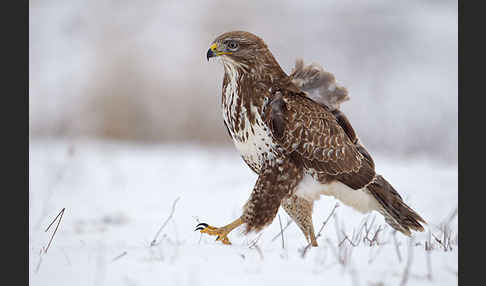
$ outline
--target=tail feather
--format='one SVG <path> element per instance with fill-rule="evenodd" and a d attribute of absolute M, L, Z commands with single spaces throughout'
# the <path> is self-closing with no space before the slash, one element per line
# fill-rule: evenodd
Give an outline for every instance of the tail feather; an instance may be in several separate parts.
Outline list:
<path fill-rule="evenodd" d="M 379 203 L 381 207 L 380 211 L 384 216 L 386 221 L 390 226 L 408 236 L 411 236 L 411 230 L 418 231 L 425 231 L 421 223 L 427 224 L 423 218 L 406 204 L 396 190 L 380 175 L 376 175 L 374 180 L 366 187 Z"/>

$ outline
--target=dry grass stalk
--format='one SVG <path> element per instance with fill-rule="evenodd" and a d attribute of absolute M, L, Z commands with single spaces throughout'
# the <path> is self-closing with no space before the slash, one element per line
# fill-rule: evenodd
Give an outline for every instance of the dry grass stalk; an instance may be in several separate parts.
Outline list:
<path fill-rule="evenodd" d="M 281 235 L 283 235 L 283 233 L 289 226 L 290 225 L 292 224 L 292 220 L 290 220 L 292 219 L 288 220 L 286 226 L 282 229 L 281 230 L 278 234 L 273 237 L 271 241 L 273 242 L 274 241 Z"/>
<path fill-rule="evenodd" d="M 376 245 L 380 244 L 378 242 L 378 235 L 382 229 L 381 224 L 376 231 L 373 237 L 370 241 L 370 246 Z"/>
<path fill-rule="evenodd" d="M 59 216 L 59 219 L 56 226 L 54 231 L 48 243 L 47 248 L 44 249 L 44 253 L 47 253 L 48 248 L 49 249 L 55 235 L 56 234 L 61 221 L 65 210 L 65 208 L 63 208 L 53 220 L 46 229 L 45 231 L 46 233 L 49 229 L 54 223 L 57 219 Z"/>
<path fill-rule="evenodd" d="M 425 251 L 431 251 L 433 249 L 433 245 L 431 241 L 432 234 L 430 230 L 428 232 L 428 238 L 425 242 Z"/>
<path fill-rule="evenodd" d="M 165 221 L 159 229 L 155 236 L 153 240 L 151 241 L 150 246 L 152 246 L 156 245 L 156 243 L 157 239 L 161 232 L 165 227 L 168 223 L 172 217 L 175 211 L 175 207 L 177 203 L 180 198 L 181 197 L 179 197 L 175 199 L 173 203 L 171 212 L 167 219 Z"/>
<path fill-rule="evenodd" d="M 283 231 L 281 219 L 280 215 L 278 215 L 280 228 L 282 230 L 279 232 L 283 234 L 281 236 L 282 240 L 282 249 L 285 249 L 285 245 Z"/>
<path fill-rule="evenodd" d="M 409 279 L 410 273 L 410 268 L 412 263 L 413 257 L 413 252 L 414 240 L 412 236 L 409 241 L 408 254 L 407 261 L 403 274 L 402 279 L 400 283 L 400 286 L 405 286 L 407 283 Z"/>
<path fill-rule="evenodd" d="M 373 216 L 373 218 L 369 227 L 368 226 L 368 220 L 366 220 L 364 225 L 365 229 L 365 235 L 364 239 L 367 239 L 369 235 L 369 233 L 373 227 L 375 222 L 376 216 Z"/>
<path fill-rule="evenodd" d="M 112 259 L 112 263 L 113 262 L 120 259 L 120 258 L 124 257 L 127 253 L 127 251 L 122 252 L 120 255 L 119 255 Z"/>
<path fill-rule="evenodd" d="M 255 249 L 259 255 L 260 259 L 263 260 L 264 258 L 263 253 L 259 246 L 257 244 L 262 235 L 262 233 L 260 233 L 254 240 L 249 243 L 249 249 Z"/>
<path fill-rule="evenodd" d="M 398 242 L 396 238 L 396 232 L 398 231 L 394 230 L 392 235 L 393 237 L 395 248 L 399 263 L 401 263 L 402 259 L 401 254 L 399 248 Z"/>
<path fill-rule="evenodd" d="M 371 251 L 370 253 L 370 257 L 368 261 L 368 264 L 371 264 L 378 256 L 382 251 L 383 249 L 383 244 L 379 244 L 379 246 L 375 252 L 374 251 L 374 255 L 371 256 Z M 370 248 L 372 249 L 370 250 L 375 249 L 377 248 Z"/>
<path fill-rule="evenodd" d="M 40 268 L 40 266 L 42 262 L 43 252 L 43 248 L 42 248 L 39 253 L 39 260 L 34 271 L 35 273 L 39 273 L 38 272 Z"/>
<path fill-rule="evenodd" d="M 321 235 L 321 233 L 325 226 L 329 220 L 335 213 L 336 208 L 340 206 L 338 205 L 340 204 L 336 203 L 331 212 L 324 222 L 323 223 L 319 231 L 316 236 L 316 241 Z M 303 258 L 305 257 L 306 253 L 311 246 L 311 242 L 309 242 L 307 246 L 303 249 L 301 256 Z"/>
<path fill-rule="evenodd" d="M 256 248 L 257 253 L 258 253 L 261 260 L 264 260 L 263 252 L 262 251 L 258 245 L 256 243 L 253 247 L 255 250 Z"/>
<path fill-rule="evenodd" d="M 431 257 L 431 253 L 430 251 L 426 251 L 426 255 L 427 271 L 427 279 L 430 281 L 432 281 L 432 274 Z"/>
<path fill-rule="evenodd" d="M 255 246 L 258 242 L 258 241 L 261 237 L 263 233 L 259 233 L 257 237 L 249 243 L 248 247 L 251 248 Z"/>
<path fill-rule="evenodd" d="M 340 246 L 346 241 L 347 241 L 354 247 L 358 246 L 359 245 L 355 243 L 351 240 L 349 238 L 344 232 L 343 230 L 342 234 L 343 232 L 344 237 L 338 245 L 338 247 L 342 247 Z"/>
<path fill-rule="evenodd" d="M 337 260 L 343 267 L 347 266 L 351 258 L 352 250 L 353 248 L 348 245 L 343 245 L 336 248 L 331 242 L 328 238 L 327 240 L 326 240 L 328 244 L 329 244 L 331 249 Z"/>
<path fill-rule="evenodd" d="M 445 252 L 453 250 L 452 245 L 455 241 L 456 242 L 453 238 L 453 233 L 451 228 L 450 225 L 457 215 L 458 213 L 458 208 L 456 207 L 451 213 L 443 222 L 439 224 L 438 228 L 442 236 L 442 239 L 440 239 L 432 233 L 433 236 L 436 241 L 437 242 L 441 245 Z"/>

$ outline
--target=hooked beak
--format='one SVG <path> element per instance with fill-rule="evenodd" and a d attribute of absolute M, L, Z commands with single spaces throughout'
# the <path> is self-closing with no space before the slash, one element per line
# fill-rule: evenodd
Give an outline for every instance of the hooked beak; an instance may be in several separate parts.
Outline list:
<path fill-rule="evenodd" d="M 207 52 L 207 60 L 209 61 L 210 58 L 215 57 L 222 55 L 228 55 L 233 53 L 231 52 L 226 50 L 220 51 L 216 43 L 213 43 L 210 47 L 208 51 Z"/>
<path fill-rule="evenodd" d="M 217 48 L 217 44 L 215 43 L 211 45 L 207 52 L 207 60 L 209 61 L 210 58 L 215 57 L 218 55 Z"/>

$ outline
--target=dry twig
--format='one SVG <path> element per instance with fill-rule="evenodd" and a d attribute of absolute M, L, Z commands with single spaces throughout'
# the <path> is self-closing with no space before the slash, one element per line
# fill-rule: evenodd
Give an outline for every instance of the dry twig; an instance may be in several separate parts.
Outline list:
<path fill-rule="evenodd" d="M 263 253 L 260 248 L 260 247 L 256 244 L 252 247 L 256 249 L 257 253 L 258 253 L 261 260 L 265 259 L 264 258 Z"/>
<path fill-rule="evenodd" d="M 393 234 L 394 245 L 395 243 L 395 248 L 399 263 L 401 263 L 402 260 L 401 255 L 399 248 L 398 242 L 396 238 L 396 230 L 394 230 L 392 236 Z"/>
<path fill-rule="evenodd" d="M 47 253 L 47 249 L 48 250 L 55 235 L 56 234 L 61 221 L 65 210 L 65 208 L 63 208 L 49 225 L 46 229 L 45 231 L 46 233 L 49 229 L 54 223 L 57 219 L 59 216 L 59 219 L 54 231 L 49 241 L 47 248 L 44 249 L 44 253 Z"/>
<path fill-rule="evenodd" d="M 426 251 L 426 255 L 427 269 L 428 273 L 427 271 L 427 279 L 430 281 L 432 281 L 432 274 L 431 257 L 431 253 L 430 251 Z"/>
<path fill-rule="evenodd" d="M 292 224 L 292 220 L 291 219 L 289 220 L 288 221 L 285 227 L 282 229 L 281 230 L 279 233 L 272 238 L 271 242 L 275 241 L 280 235 L 283 235 L 283 233 L 289 226 L 290 225 Z"/>
<path fill-rule="evenodd" d="M 370 246 L 373 246 L 373 244 L 376 244 L 377 246 L 378 242 L 378 235 L 382 229 L 380 224 L 379 226 L 370 242 Z"/>
<path fill-rule="evenodd" d="M 329 220 L 334 214 L 336 208 L 340 206 L 338 205 L 340 204 L 336 203 L 331 212 L 327 218 L 323 223 L 319 231 L 316 236 L 316 241 L 321 235 L 321 233 L 325 226 Z M 301 257 L 304 258 L 306 254 L 306 253 L 311 246 L 311 242 L 309 242 L 307 246 L 303 249 Z"/>
<path fill-rule="evenodd" d="M 285 249 L 285 245 L 283 231 L 282 226 L 281 219 L 280 215 L 278 215 L 280 228 L 281 229 L 280 233 L 282 233 L 281 238 L 282 236 L 282 249 Z"/>
<path fill-rule="evenodd" d="M 262 235 L 264 233 L 260 233 L 255 239 L 250 242 L 248 247 L 251 248 L 255 246 L 258 242 L 258 241 Z"/>
<path fill-rule="evenodd" d="M 153 240 L 151 241 L 150 246 L 152 246 L 156 245 L 156 241 L 161 232 L 165 227 L 168 223 L 172 217 L 174 213 L 175 209 L 175 207 L 177 203 L 180 198 L 181 197 L 179 197 L 175 199 L 173 203 L 171 212 L 170 214 L 161 227 L 160 227 Z"/>
<path fill-rule="evenodd" d="M 413 239 L 414 241 L 413 237 L 409 239 L 408 255 L 407 262 L 405 267 L 400 286 L 405 286 L 408 281 L 410 274 L 410 268 L 412 263 L 413 257 L 413 244 L 414 246 Z"/>
<path fill-rule="evenodd" d="M 354 247 L 355 247 L 358 245 L 356 244 L 350 239 L 349 238 L 343 230 L 344 239 L 342 239 L 342 240 L 338 245 L 338 247 L 342 247 L 340 246 L 346 241 L 347 241 Z"/>
<path fill-rule="evenodd" d="M 264 258 L 263 254 L 259 246 L 257 245 L 258 241 L 262 235 L 262 233 L 260 233 L 254 240 L 249 243 L 249 249 L 255 248 L 254 249 L 257 251 L 262 261 Z"/>
<path fill-rule="evenodd" d="M 112 263 L 113 262 L 123 257 L 127 254 L 127 251 L 122 252 L 120 255 L 119 255 L 112 259 Z"/>

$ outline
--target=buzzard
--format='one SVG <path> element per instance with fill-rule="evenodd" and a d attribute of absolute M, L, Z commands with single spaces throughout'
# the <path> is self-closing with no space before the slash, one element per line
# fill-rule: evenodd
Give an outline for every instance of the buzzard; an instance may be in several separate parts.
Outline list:
<path fill-rule="evenodd" d="M 375 173 L 373 160 L 359 140 L 346 116 L 339 110 L 339 103 L 348 99 L 346 89 L 335 84 L 334 77 L 317 66 L 304 66 L 299 60 L 290 77 L 284 72 L 262 39 L 251 33 L 243 31 L 233 31 L 222 34 L 215 39 L 207 52 L 207 59 L 218 57 L 222 60 L 224 71 L 221 106 L 224 123 L 230 136 L 244 161 L 259 176 L 240 217 L 223 227 L 214 227 L 202 222 L 195 227 L 202 233 L 217 236 L 217 240 L 225 244 L 231 244 L 227 236 L 232 230 L 241 225 L 245 226 L 244 232 L 259 231 L 272 222 L 281 205 L 297 224 L 312 246 L 317 246 L 312 221 L 313 202 L 323 195 L 333 196 L 345 204 L 363 213 L 375 210 L 384 215 L 386 222 L 398 231 L 410 236 L 411 230 L 422 231 L 424 220 L 404 202 L 396 190 L 380 175 Z"/>

